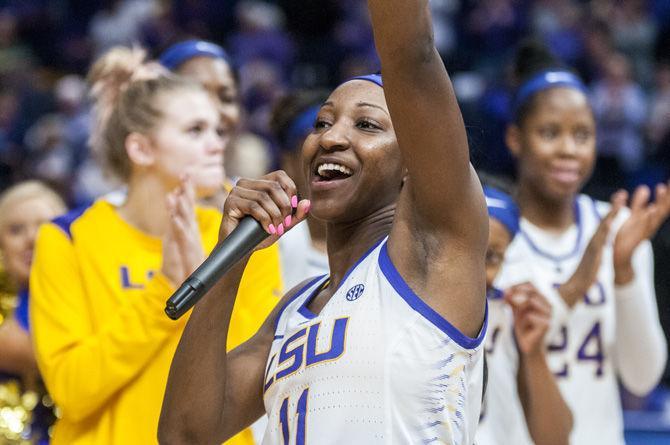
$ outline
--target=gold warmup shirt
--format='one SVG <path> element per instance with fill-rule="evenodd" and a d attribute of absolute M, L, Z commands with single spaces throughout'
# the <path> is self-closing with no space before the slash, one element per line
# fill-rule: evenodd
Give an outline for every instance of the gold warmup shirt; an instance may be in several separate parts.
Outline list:
<path fill-rule="evenodd" d="M 31 326 L 38 363 L 48 389 L 60 410 L 60 418 L 55 427 L 52 445 L 109 444 L 127 445 L 157 443 L 157 425 L 170 365 L 187 318 L 172 322 L 164 313 L 165 301 L 176 289 L 160 271 L 162 260 L 161 240 L 146 234 L 128 224 L 119 216 L 115 207 L 105 200 L 98 200 L 90 208 L 73 212 L 42 226 L 38 235 L 30 284 L 31 296 L 30 304 Z M 233 313 L 227 347 L 231 349 L 251 337 L 257 330 L 275 305 L 281 293 L 278 249 L 275 245 L 253 255 L 243 277 Z M 205 253 L 216 245 L 221 215 L 217 210 L 197 208 L 197 216 Z M 232 444 L 253 444 L 251 432 L 247 429 L 227 443 Z"/>

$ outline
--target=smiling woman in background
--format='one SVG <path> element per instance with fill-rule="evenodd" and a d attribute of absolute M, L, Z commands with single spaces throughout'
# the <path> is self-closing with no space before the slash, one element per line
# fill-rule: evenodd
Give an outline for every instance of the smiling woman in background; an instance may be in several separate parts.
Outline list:
<path fill-rule="evenodd" d="M 163 311 L 166 300 L 183 280 L 203 261 L 205 253 L 215 246 L 221 212 L 196 205 L 196 199 L 218 190 L 224 178 L 223 166 L 224 132 L 217 104 L 200 84 L 174 75 L 155 62 L 146 62 L 144 51 L 117 47 L 98 60 L 89 73 L 97 118 L 92 139 L 93 148 L 103 155 L 108 168 L 128 185 L 127 197 L 119 206 L 101 198 L 87 208 L 70 213 L 41 228 L 37 239 L 31 284 L 32 300 L 30 309 L 37 360 L 49 390 L 62 414 L 55 426 L 53 444 L 155 444 L 158 418 L 170 361 L 185 323 L 168 320 Z M 245 280 L 239 292 L 262 284 L 263 276 Z M 251 444 L 249 431 L 237 443 Z"/>
<path fill-rule="evenodd" d="M 548 339 L 547 359 L 551 370 L 556 376 L 563 397 L 572 411 L 574 423 L 570 444 L 624 444 L 619 384 L 636 395 L 645 395 L 658 383 L 665 366 L 667 353 L 665 339 L 659 322 L 653 283 L 653 257 L 649 240 L 670 212 L 670 194 L 666 184 L 656 186 L 654 202 L 647 187 L 637 188 L 630 202 L 630 209 L 621 209 L 613 220 L 613 214 L 627 199 L 625 192 L 614 194 L 611 204 L 597 201 L 579 192 L 593 172 L 596 153 L 596 123 L 585 85 L 576 75 L 567 70 L 541 45 L 531 41 L 520 48 L 515 61 L 515 73 L 521 82 L 516 95 L 514 120 L 508 128 L 506 142 L 517 162 L 518 180 L 516 199 L 521 215 L 519 234 L 509 248 L 498 285 L 502 288 L 515 284 L 512 269 L 523 270 L 544 293 L 552 306 L 553 338 Z M 595 255 L 594 267 L 588 268 L 585 279 L 587 286 L 573 286 L 571 278 L 584 258 Z M 590 241 L 600 230 L 607 242 L 600 242 L 596 250 Z"/>
<path fill-rule="evenodd" d="M 28 289 L 29 277 L 36 234 L 40 225 L 65 212 L 66 208 L 61 197 L 41 182 L 27 181 L 12 186 L 0 195 L 0 250 L 4 269 L 16 294 L 10 298 L 3 296 L 0 305 L 0 408 L 3 412 L 0 422 L 0 443 L 22 443 L 23 438 L 39 443 L 46 443 L 48 439 L 48 430 L 54 419 L 50 401 L 41 384 L 29 333 L 28 312 L 29 294 Z"/>

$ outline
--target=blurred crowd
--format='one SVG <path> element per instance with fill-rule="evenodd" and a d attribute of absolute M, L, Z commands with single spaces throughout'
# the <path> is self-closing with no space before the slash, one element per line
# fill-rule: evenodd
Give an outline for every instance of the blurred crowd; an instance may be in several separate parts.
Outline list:
<path fill-rule="evenodd" d="M 156 54 L 175 41 L 192 35 L 221 43 L 229 51 L 240 77 L 240 100 L 247 115 L 242 130 L 245 134 L 228 154 L 228 170 L 241 175 L 258 174 L 277 165 L 278 155 L 269 130 L 270 110 L 276 99 L 290 88 L 331 86 L 353 75 L 378 69 L 365 3 L 361 0 L 279 0 L 273 1 L 243 0 L 209 1 L 110 0 L 101 2 L 29 0 L 1 2 L 0 16 L 0 188 L 25 177 L 38 177 L 55 186 L 73 205 L 85 203 L 114 186 L 99 171 L 86 144 L 90 121 L 84 74 L 94 58 L 115 45 L 139 43 Z M 670 3 L 662 0 L 632 0 L 628 1 L 488 0 L 482 1 L 432 0 L 437 45 L 454 80 L 470 134 L 473 159 L 477 168 L 513 175 L 513 165 L 501 135 L 510 113 L 510 84 L 504 68 L 516 44 L 525 36 L 538 35 L 570 66 L 576 67 L 590 87 L 599 128 L 598 167 L 587 191 L 598 198 L 607 198 L 616 187 L 652 183 L 667 177 L 670 164 Z"/>

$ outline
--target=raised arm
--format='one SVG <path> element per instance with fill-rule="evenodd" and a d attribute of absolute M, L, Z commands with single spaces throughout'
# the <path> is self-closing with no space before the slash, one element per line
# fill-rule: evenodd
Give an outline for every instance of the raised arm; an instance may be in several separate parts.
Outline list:
<path fill-rule="evenodd" d="M 470 165 L 467 138 L 463 121 L 450 79 L 434 44 L 431 17 L 428 0 L 368 0 L 374 31 L 376 47 L 381 60 L 385 95 L 404 162 L 409 172 L 409 188 L 413 210 L 419 217 L 418 224 L 432 229 L 445 230 L 452 234 L 474 238 L 486 244 L 486 210 L 479 181 Z"/>
<path fill-rule="evenodd" d="M 433 310 L 466 335 L 476 337 L 483 325 L 485 310 L 485 254 L 488 237 L 488 218 L 482 188 L 470 162 L 465 128 L 450 79 L 434 45 L 431 18 L 427 0 L 368 0 L 374 31 L 375 43 L 381 60 L 384 92 L 403 162 L 408 174 L 398 201 L 388 245 L 389 256 L 405 281 Z"/>

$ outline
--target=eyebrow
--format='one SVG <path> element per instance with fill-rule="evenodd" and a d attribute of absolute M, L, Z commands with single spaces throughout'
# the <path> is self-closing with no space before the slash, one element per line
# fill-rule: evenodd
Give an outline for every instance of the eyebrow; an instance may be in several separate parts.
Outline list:
<path fill-rule="evenodd" d="M 380 106 L 373 104 L 365 102 L 358 102 L 356 105 L 359 107 L 370 107 L 378 109 L 382 111 L 386 114 L 389 115 L 388 111 L 383 108 Z"/>
<path fill-rule="evenodd" d="M 381 107 L 381 106 L 366 102 L 357 102 L 356 105 L 358 107 L 370 107 L 378 109 L 382 111 L 386 114 L 390 116 L 388 111 Z M 321 107 L 327 107 L 325 106 L 333 107 L 334 103 L 331 101 L 327 101 L 322 104 Z"/>

